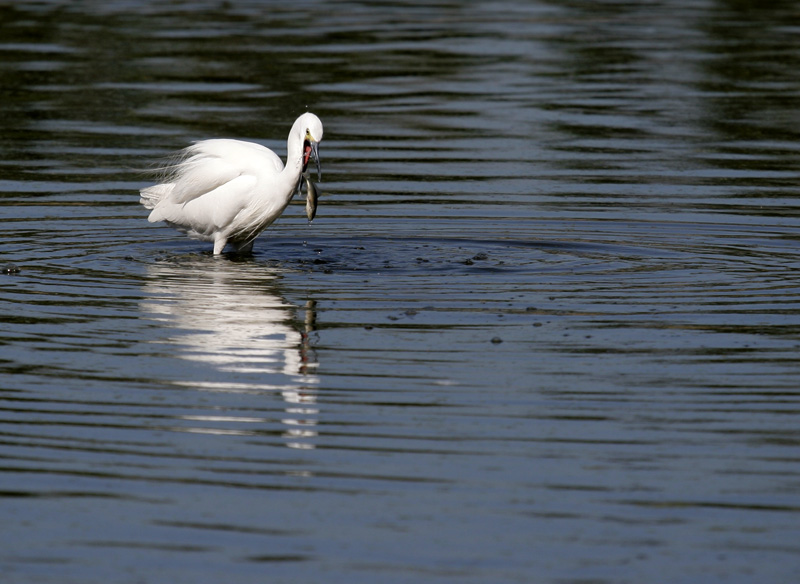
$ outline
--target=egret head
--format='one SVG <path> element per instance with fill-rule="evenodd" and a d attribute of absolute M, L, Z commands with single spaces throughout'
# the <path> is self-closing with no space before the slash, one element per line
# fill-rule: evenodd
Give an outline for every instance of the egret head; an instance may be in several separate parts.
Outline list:
<path fill-rule="evenodd" d="M 299 129 L 303 139 L 303 172 L 306 172 L 310 158 L 313 156 L 317 169 L 318 179 L 321 183 L 321 174 L 320 161 L 318 151 L 318 145 L 323 136 L 323 129 L 322 124 L 318 117 L 312 113 L 305 113 L 295 122 L 295 126 L 299 125 Z"/>

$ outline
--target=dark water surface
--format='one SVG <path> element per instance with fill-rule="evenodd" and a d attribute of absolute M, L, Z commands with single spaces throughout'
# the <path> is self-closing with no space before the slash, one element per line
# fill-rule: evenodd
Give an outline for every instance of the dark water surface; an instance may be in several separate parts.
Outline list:
<path fill-rule="evenodd" d="M 800 11 L 793 2 L 748 1 L 331 3 L 44 1 L 0 4 L 0 205 L 0 359 L 0 571 L 3 583 L 421 583 L 795 582 L 800 576 Z M 211 137 L 254 138 L 284 155 L 287 129 L 307 107 L 324 120 L 322 200 L 311 228 L 299 199 L 256 244 L 253 257 L 211 257 L 211 246 L 148 223 L 136 192 L 149 182 L 139 171 L 193 140 Z"/>

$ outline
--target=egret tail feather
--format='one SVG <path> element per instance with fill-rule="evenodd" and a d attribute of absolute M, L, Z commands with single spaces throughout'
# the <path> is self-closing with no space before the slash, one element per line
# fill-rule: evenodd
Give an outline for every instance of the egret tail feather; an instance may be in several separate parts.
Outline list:
<path fill-rule="evenodd" d="M 167 183 L 165 184 L 159 184 L 149 187 L 140 190 L 140 203 L 147 209 L 154 209 L 159 202 L 167 196 L 169 195 L 173 188 L 173 183 Z"/>

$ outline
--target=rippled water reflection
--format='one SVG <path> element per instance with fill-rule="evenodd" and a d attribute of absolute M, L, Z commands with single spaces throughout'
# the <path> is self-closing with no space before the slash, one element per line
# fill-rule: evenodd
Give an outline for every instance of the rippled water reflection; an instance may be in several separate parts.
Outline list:
<path fill-rule="evenodd" d="M 292 440 L 286 445 L 301 448 L 313 448 L 313 442 L 298 440 L 315 436 L 318 375 L 314 374 L 317 365 L 309 337 L 313 325 L 302 331 L 294 322 L 294 307 L 277 295 L 268 274 L 261 270 L 256 274 L 241 272 L 215 260 L 175 266 L 163 262 L 148 266 L 147 281 L 143 291 L 147 299 L 141 306 L 143 312 L 161 325 L 168 338 L 154 342 L 163 346 L 167 355 L 190 361 L 192 366 L 179 368 L 181 378 L 172 380 L 175 385 L 216 393 L 247 393 L 251 394 L 278 393 L 285 402 L 285 416 L 281 421 L 286 427 L 284 435 Z M 222 434 L 252 434 L 249 429 L 233 430 L 230 424 L 264 424 L 268 419 L 251 416 L 201 415 L 182 417 L 187 420 L 224 424 L 223 428 L 211 427 L 193 428 L 189 431 Z M 309 303 L 306 322 L 313 323 L 314 316 L 313 303 Z"/>
<path fill-rule="evenodd" d="M 792 2 L 664 2 L 317 3 L 270 6 L 257 2 L 52 1 L 0 5 L 0 231 L 0 380 L 0 569 L 3 582 L 484 582 L 788 582 L 798 579 L 800 275 L 798 238 L 800 15 Z M 253 257 L 212 257 L 209 246 L 147 222 L 137 196 L 148 166 L 196 138 L 235 137 L 259 140 L 282 154 L 291 121 L 308 107 L 324 120 L 322 200 L 313 226 L 307 226 L 300 200 L 256 243 Z"/>

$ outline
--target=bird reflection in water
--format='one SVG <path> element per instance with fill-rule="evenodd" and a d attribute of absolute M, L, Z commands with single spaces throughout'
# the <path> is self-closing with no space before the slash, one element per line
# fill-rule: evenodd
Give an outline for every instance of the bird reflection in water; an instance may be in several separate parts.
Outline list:
<path fill-rule="evenodd" d="M 160 341 L 171 346 L 170 352 L 181 359 L 203 365 L 191 368 L 179 367 L 179 379 L 172 379 L 170 383 L 218 393 L 279 393 L 285 403 L 280 419 L 287 447 L 308 449 L 314 448 L 313 440 L 317 435 L 317 361 L 312 345 L 315 322 L 315 301 L 308 301 L 304 307 L 305 316 L 300 323 L 295 316 L 297 309 L 278 294 L 275 275 L 268 272 L 263 265 L 233 262 L 219 258 L 204 257 L 196 260 L 182 259 L 173 263 L 165 261 L 148 266 L 148 277 L 144 290 L 148 299 L 141 305 L 148 317 L 163 324 L 166 338 Z M 267 417 L 215 416 L 183 416 L 183 420 L 212 423 L 212 427 L 193 427 L 188 431 L 221 434 L 252 434 L 256 432 L 240 430 L 242 424 L 268 423 Z"/>
<path fill-rule="evenodd" d="M 316 423 L 316 417 L 319 411 L 316 405 L 316 391 L 311 391 L 306 384 L 304 389 L 295 391 L 288 389 L 282 390 L 283 397 L 287 403 L 286 412 L 288 416 L 282 420 L 288 427 L 284 435 L 290 438 L 301 439 L 307 439 L 317 436 Z M 316 301 L 310 300 L 305 303 L 305 314 L 303 330 L 300 332 L 301 342 L 299 346 L 300 365 L 298 371 L 302 375 L 306 377 L 313 376 L 314 383 L 318 382 L 315 372 L 318 364 L 311 343 L 310 335 L 315 330 L 316 312 Z M 292 440 L 287 443 L 289 447 L 310 449 L 314 447 L 313 442 Z"/>

